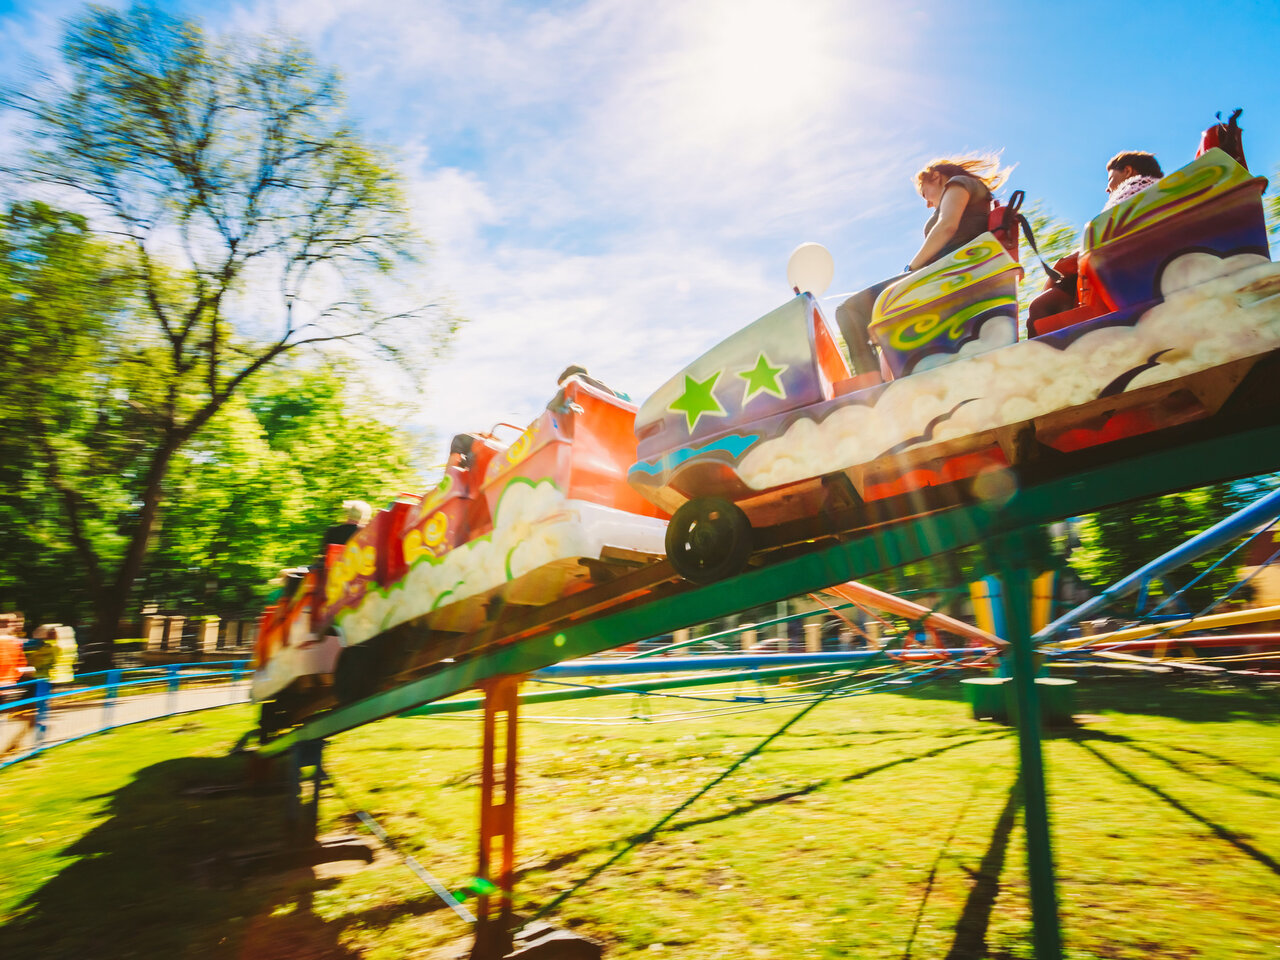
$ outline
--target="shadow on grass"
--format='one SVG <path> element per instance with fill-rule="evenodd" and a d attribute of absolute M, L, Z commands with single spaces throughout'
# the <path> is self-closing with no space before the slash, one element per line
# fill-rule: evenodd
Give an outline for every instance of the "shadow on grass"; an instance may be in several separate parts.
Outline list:
<path fill-rule="evenodd" d="M 1217 676 L 1161 675 L 1114 676 L 1081 674 L 1075 688 L 1076 710 L 1080 713 L 1098 713 L 1103 711 L 1160 716 L 1191 722 L 1222 722 L 1245 719 L 1267 722 L 1280 720 L 1280 699 L 1272 692 L 1243 682 L 1231 685 Z M 892 692 L 905 697 L 956 702 L 964 699 L 959 676 L 954 678 Z"/>
<path fill-rule="evenodd" d="M 1269 855 L 1250 844 L 1231 830 L 1197 812 L 1159 787 L 1148 782 L 1103 753 L 1091 744 L 1079 738 L 1077 745 L 1133 784 L 1149 792 L 1181 813 L 1201 824 L 1217 836 L 1280 877 L 1280 863 Z"/>
<path fill-rule="evenodd" d="M 831 739 L 832 734 L 824 734 L 830 741 L 815 745 L 783 746 L 770 745 L 768 754 L 775 757 L 814 752 L 827 752 L 837 756 L 851 748 L 864 749 L 899 742 L 918 742 L 925 736 L 918 729 L 901 735 L 873 736 L 880 731 L 857 731 L 840 740 Z M 1002 727 L 976 731 L 972 723 L 965 726 L 927 734 L 931 739 L 946 741 L 962 738 L 972 739 L 976 732 L 998 737 L 1008 735 L 1008 730 Z M 583 762 L 572 768 L 562 764 L 557 770 L 556 776 L 596 776 L 601 772 L 619 769 L 619 763 L 610 764 Z M 692 757 L 688 754 L 681 753 L 662 757 L 652 757 L 645 759 L 648 766 L 655 769 L 686 764 Z M 455 786 L 472 782 L 478 783 L 478 773 L 463 773 L 445 781 L 445 785 Z M 588 755 L 584 761 L 594 760 Z"/>
<path fill-rule="evenodd" d="M 973 875 L 973 883 L 956 924 L 955 936 L 944 960 L 979 960 L 987 955 L 986 937 L 992 914 L 1000 890 L 1000 877 L 1003 871 L 1010 838 L 1021 802 L 1016 782 L 1011 787 L 1007 800 L 997 820 L 987 848 L 977 870 Z"/>
<path fill-rule="evenodd" d="M 1161 762 L 1188 777 L 1207 781 L 1217 786 L 1268 799 L 1280 800 L 1280 794 L 1273 790 L 1269 790 L 1237 784 L 1226 785 L 1219 780 L 1196 771 L 1186 764 L 1149 746 L 1130 741 L 1123 744 L 1129 749 L 1143 754 Z M 1213 757 L 1214 762 L 1222 763 L 1234 769 L 1240 769 L 1238 765 Z M 1204 756 L 1200 751 L 1189 751 Z M 1159 744 L 1167 749 L 1169 745 Z"/>
<path fill-rule="evenodd" d="M 650 841 L 659 835 L 664 836 L 700 826 L 723 821 L 804 796 L 834 785 L 853 782 L 889 769 L 922 760 L 933 758 L 964 746 L 976 743 L 985 743 L 1008 736 L 1002 732 L 994 737 L 983 736 L 945 745 L 917 754 L 874 765 L 842 777 L 824 778 L 797 788 L 749 801 L 717 814 L 678 821 L 665 827 L 655 836 L 646 831 L 628 836 L 622 842 L 637 845 Z M 616 847 L 617 840 L 607 843 L 595 844 L 564 853 L 538 864 L 531 865 L 517 872 L 517 880 L 535 872 L 546 873 L 567 866 L 590 854 Z"/>
<path fill-rule="evenodd" d="M 1205 751 L 1176 744 L 1167 744 L 1161 743 L 1160 746 L 1173 750 L 1197 756 L 1210 761 L 1241 772 L 1257 779 L 1274 784 L 1280 784 L 1280 776 L 1275 775 L 1255 770 L 1247 765 Z"/>
<path fill-rule="evenodd" d="M 103 797 L 105 818 L 60 853 L 65 865 L 18 906 L 0 932 L 0 956 L 53 958 L 194 957 L 306 957 L 310 960 L 359 957 L 339 942 L 342 932 L 352 924 L 378 922 L 379 917 L 349 914 L 328 923 L 314 913 L 314 896 L 339 881 L 318 879 L 309 867 L 266 873 L 239 869 L 232 851 L 275 845 L 285 831 L 285 797 L 282 793 L 192 797 L 180 792 L 192 784 L 236 783 L 244 777 L 242 757 L 169 759 L 139 770 L 129 784 Z"/>
<path fill-rule="evenodd" d="M 1128 736 L 1092 728 L 1071 726 L 1049 728 L 1044 731 L 1044 739 L 1068 740 L 1080 743 L 1087 741 L 1097 741 L 1117 744 L 1158 761 L 1189 778 L 1206 781 L 1221 789 L 1235 791 L 1268 799 L 1280 799 L 1280 792 L 1240 784 L 1226 784 L 1221 779 L 1199 772 L 1160 750 L 1179 751 L 1226 767 L 1267 783 L 1280 783 L 1280 778 L 1252 769 L 1246 765 L 1205 751 L 1143 738 L 1142 742 Z"/>
<path fill-rule="evenodd" d="M 663 833 L 671 833 L 736 817 L 782 802 L 798 798 L 828 787 L 853 782 L 893 768 L 942 755 L 958 748 L 976 743 L 987 743 L 1003 735 L 978 737 L 940 746 L 916 755 L 903 757 L 872 766 L 842 777 L 828 778 L 812 782 L 801 787 L 744 803 L 718 814 L 678 822 L 663 830 Z"/>
<path fill-rule="evenodd" d="M 976 960 L 984 955 L 986 932 L 999 887 L 998 880 L 1003 869 L 1004 855 L 1013 825 L 1017 797 L 1012 791 L 996 826 L 992 840 L 977 872 L 968 871 L 975 881 L 957 926 L 957 935 L 947 960 Z M 975 783 L 970 794 L 958 811 L 949 833 L 932 863 L 903 956 L 903 960 L 911 960 L 913 948 L 942 862 L 955 838 L 973 800 L 981 789 L 984 780 L 980 777 Z"/>

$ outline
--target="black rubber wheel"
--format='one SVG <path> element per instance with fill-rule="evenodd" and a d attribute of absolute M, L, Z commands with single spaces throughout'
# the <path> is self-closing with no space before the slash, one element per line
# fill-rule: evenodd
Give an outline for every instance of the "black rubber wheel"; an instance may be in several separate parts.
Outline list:
<path fill-rule="evenodd" d="M 334 692 L 340 704 L 344 705 L 354 702 L 377 692 L 383 671 L 379 652 L 370 642 L 342 649 L 335 668 Z"/>
<path fill-rule="evenodd" d="M 679 508 L 668 525 L 665 544 L 667 556 L 678 573 L 693 583 L 707 584 L 735 575 L 745 568 L 752 551 L 750 522 L 740 508 L 724 498 L 709 497 L 690 500 Z"/>

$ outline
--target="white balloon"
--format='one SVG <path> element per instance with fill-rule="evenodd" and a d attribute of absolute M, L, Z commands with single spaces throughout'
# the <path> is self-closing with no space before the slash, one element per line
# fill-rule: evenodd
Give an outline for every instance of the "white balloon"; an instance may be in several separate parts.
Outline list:
<path fill-rule="evenodd" d="M 822 244 L 814 242 L 806 242 L 799 245 L 790 256 L 787 267 L 787 277 L 789 285 L 794 289 L 819 297 L 829 288 L 834 275 L 834 262 L 831 254 Z"/>

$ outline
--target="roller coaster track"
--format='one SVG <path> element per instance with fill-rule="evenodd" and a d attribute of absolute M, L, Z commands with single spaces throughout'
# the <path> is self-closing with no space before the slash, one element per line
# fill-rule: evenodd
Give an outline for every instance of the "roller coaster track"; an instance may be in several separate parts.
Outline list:
<path fill-rule="evenodd" d="M 579 658 L 766 603 L 818 590 L 1039 525 L 1138 499 L 1280 470 L 1280 358 L 1270 358 L 1258 366 L 1224 409 L 1213 418 L 1073 454 L 1031 458 L 1015 467 L 1019 486 L 1004 503 L 945 500 L 945 488 L 933 488 L 911 498 L 911 510 L 875 515 L 872 504 L 762 532 L 764 564 L 731 579 L 700 587 L 679 579 L 666 561 L 635 569 L 586 592 L 543 607 L 496 612 L 494 624 L 482 632 L 447 643 L 449 659 L 428 665 L 430 672 L 356 702 L 322 713 L 261 746 L 261 755 L 277 755 L 302 742 L 318 740 L 472 689 L 494 677 L 529 673 L 562 660 Z M 411 622 L 395 629 L 403 638 L 422 644 L 424 628 Z"/>

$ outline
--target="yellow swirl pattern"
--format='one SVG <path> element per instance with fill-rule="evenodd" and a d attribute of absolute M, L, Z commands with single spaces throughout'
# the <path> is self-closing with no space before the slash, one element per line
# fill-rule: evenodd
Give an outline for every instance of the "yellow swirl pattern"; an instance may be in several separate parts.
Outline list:
<path fill-rule="evenodd" d="M 438 513 L 429 518 L 423 529 L 423 540 L 426 546 L 433 548 L 440 545 L 444 540 L 447 532 L 448 524 L 448 517 L 442 513 Z"/>
<path fill-rule="evenodd" d="M 501 474 L 502 471 L 519 463 L 530 453 L 533 448 L 535 440 L 540 431 L 541 420 L 536 420 L 510 445 L 502 456 L 493 458 L 486 472 L 485 480 L 488 481 Z"/>
<path fill-rule="evenodd" d="M 373 546 L 361 546 L 357 543 L 349 542 L 338 561 L 329 569 L 326 581 L 325 593 L 327 603 L 334 604 L 341 598 L 347 587 L 357 576 L 372 576 L 376 568 L 376 552 Z"/>
<path fill-rule="evenodd" d="M 965 335 L 968 321 L 973 317 L 992 308 L 1016 304 L 1016 298 L 998 297 L 980 301 L 948 317 L 945 321 L 939 313 L 924 314 L 900 319 L 889 335 L 890 344 L 894 349 L 905 352 L 919 348 L 945 335 L 953 341 L 958 341 Z"/>
<path fill-rule="evenodd" d="M 448 517 L 442 513 L 436 513 L 428 518 L 426 523 L 409 531 L 402 542 L 406 564 L 411 565 L 425 554 L 437 554 L 437 550 L 445 541 L 448 529 Z"/>
<path fill-rule="evenodd" d="M 1012 270 L 1021 269 L 992 233 L 984 233 L 972 242 L 923 269 L 914 273 L 883 293 L 876 302 L 871 328 L 882 327 L 890 321 L 932 300 L 938 299 L 965 287 Z"/>

